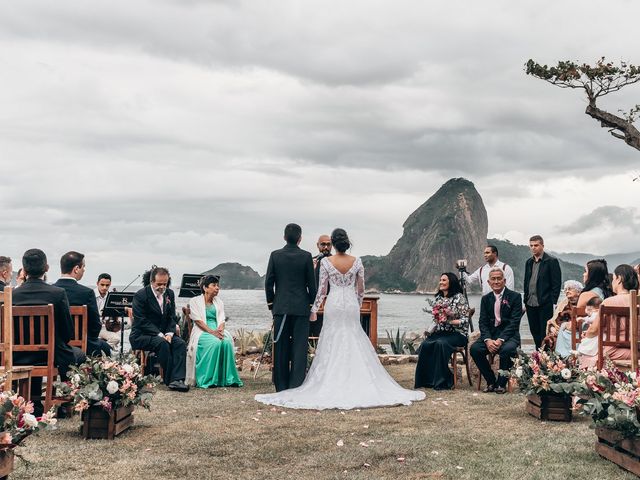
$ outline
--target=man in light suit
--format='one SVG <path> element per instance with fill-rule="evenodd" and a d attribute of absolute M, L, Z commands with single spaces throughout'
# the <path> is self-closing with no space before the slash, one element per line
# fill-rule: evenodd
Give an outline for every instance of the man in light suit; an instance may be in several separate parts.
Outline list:
<path fill-rule="evenodd" d="M 172 390 L 186 392 L 190 388 L 185 384 L 186 362 L 186 345 L 182 338 L 176 334 L 176 317 L 175 294 L 168 287 L 170 280 L 169 272 L 166 268 L 154 266 L 150 272 L 150 284 L 136 292 L 133 301 L 133 322 L 130 337 L 131 348 L 155 352 L 164 371 L 164 382 Z"/>
<path fill-rule="evenodd" d="M 99 356 L 103 353 L 107 355 L 111 355 L 111 349 L 108 343 L 99 337 L 100 331 L 102 326 L 99 312 L 94 292 L 91 288 L 78 284 L 83 277 L 85 270 L 85 264 L 84 255 L 78 252 L 71 251 L 66 253 L 61 257 L 60 265 L 62 277 L 53 285 L 65 289 L 70 306 L 87 306 L 88 319 L 87 332 L 87 349 L 86 353 L 91 356 Z"/>
<path fill-rule="evenodd" d="M 273 251 L 270 256 L 265 281 L 265 288 L 267 305 L 274 317 L 274 354 L 273 381 L 277 391 L 298 387 L 304 382 L 307 360 L 310 310 L 316 295 L 316 284 L 311 253 L 299 248 L 302 232 L 301 227 L 296 224 L 290 224 L 285 227 L 284 234 L 286 245 L 281 249 Z"/>
<path fill-rule="evenodd" d="M 486 392 L 504 393 L 508 378 L 501 375 L 497 379 L 486 356 L 490 353 L 499 355 L 500 361 L 499 366 L 500 370 L 509 370 L 513 363 L 512 358 L 517 357 L 517 350 L 520 345 L 520 337 L 519 330 L 522 313 L 522 299 L 520 294 L 506 288 L 506 282 L 504 272 L 500 267 L 494 267 L 490 270 L 488 281 L 491 287 L 492 291 L 482 297 L 481 302 L 479 323 L 480 337 L 470 348 L 470 353 L 480 372 L 487 382 Z"/>

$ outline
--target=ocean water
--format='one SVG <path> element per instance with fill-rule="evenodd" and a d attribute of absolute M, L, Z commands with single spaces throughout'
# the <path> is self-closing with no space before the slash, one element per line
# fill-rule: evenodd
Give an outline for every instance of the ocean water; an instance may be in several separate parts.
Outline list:
<path fill-rule="evenodd" d="M 433 297 L 428 295 L 406 294 L 379 294 L 378 307 L 378 333 L 380 338 L 386 338 L 385 330 L 396 330 L 423 333 L 431 323 L 431 315 L 424 312 L 423 308 L 428 305 L 425 299 Z M 264 292 L 260 290 L 221 290 L 219 297 L 224 302 L 227 319 L 226 328 L 232 332 L 239 328 L 267 331 L 271 326 L 271 314 L 267 308 Z M 476 329 L 478 329 L 479 308 L 481 296 L 474 294 L 469 296 L 469 304 L 477 310 L 472 320 Z M 530 339 L 531 337 L 525 315 L 521 322 L 521 337 Z M 187 304 L 188 299 L 182 298 L 177 298 L 177 306 L 180 307 Z"/>

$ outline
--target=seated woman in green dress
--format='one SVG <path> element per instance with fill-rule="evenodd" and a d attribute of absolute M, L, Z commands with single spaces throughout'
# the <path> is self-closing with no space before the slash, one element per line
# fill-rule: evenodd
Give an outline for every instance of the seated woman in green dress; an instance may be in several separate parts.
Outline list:
<path fill-rule="evenodd" d="M 220 289 L 219 284 L 219 277 L 212 275 L 205 275 L 200 282 L 202 294 L 193 298 L 189 301 L 190 315 L 193 325 L 187 349 L 186 384 L 203 388 L 233 386 L 242 386 L 235 363 L 233 338 L 225 329 L 225 318 L 223 302 L 217 297 Z"/>

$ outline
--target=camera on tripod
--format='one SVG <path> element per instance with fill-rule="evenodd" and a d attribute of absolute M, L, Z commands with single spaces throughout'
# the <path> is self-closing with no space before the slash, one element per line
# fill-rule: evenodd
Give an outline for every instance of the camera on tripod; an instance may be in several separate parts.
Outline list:
<path fill-rule="evenodd" d="M 467 260 L 465 259 L 460 259 L 456 261 L 456 266 L 458 270 L 460 273 L 468 271 L 466 270 L 467 264 Z"/>

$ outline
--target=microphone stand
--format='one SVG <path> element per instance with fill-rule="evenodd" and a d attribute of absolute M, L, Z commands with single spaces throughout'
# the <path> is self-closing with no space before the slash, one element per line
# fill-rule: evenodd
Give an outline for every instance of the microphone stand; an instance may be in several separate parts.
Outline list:
<path fill-rule="evenodd" d="M 469 302 L 468 298 L 466 285 L 467 285 L 466 279 L 464 274 L 467 270 L 463 268 L 459 268 L 460 282 L 463 294 L 467 303 L 468 308 L 470 308 L 469 306 Z M 469 319 L 469 323 L 470 331 L 474 333 L 474 328 L 472 318 L 470 315 Z"/>

